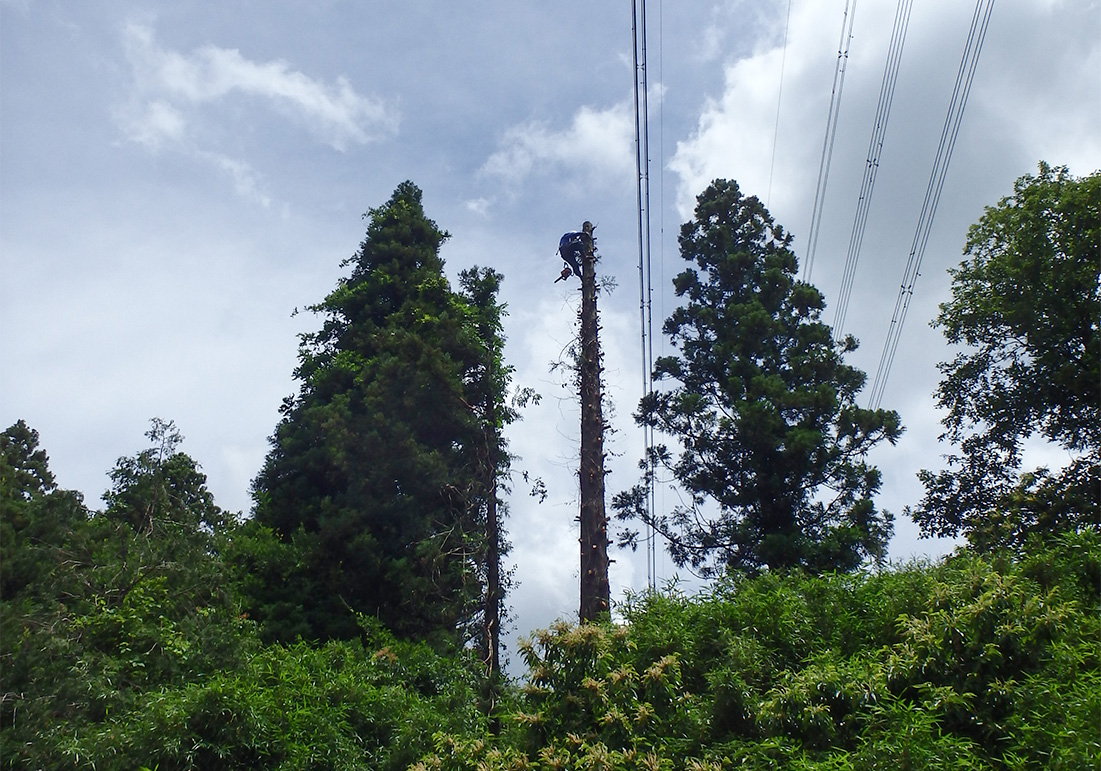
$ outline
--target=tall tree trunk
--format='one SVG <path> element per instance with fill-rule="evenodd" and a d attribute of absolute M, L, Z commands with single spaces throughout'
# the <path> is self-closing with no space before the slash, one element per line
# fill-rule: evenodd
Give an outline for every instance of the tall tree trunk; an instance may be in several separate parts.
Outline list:
<path fill-rule="evenodd" d="M 484 706 L 492 735 L 498 735 L 500 728 L 500 717 L 495 713 L 501 684 L 501 674 L 499 657 L 501 602 L 503 597 L 500 569 L 500 523 L 498 509 L 498 494 L 499 476 L 498 457 L 501 451 L 502 440 L 498 427 L 498 395 L 491 386 L 492 374 L 487 368 L 486 374 L 484 429 L 485 438 L 484 457 L 486 508 L 485 539 L 486 545 L 486 581 L 484 603 L 484 658 L 486 669 L 486 679 L 484 685 Z M 488 332 L 486 336 L 490 342 L 490 360 L 494 360 L 492 338 Z"/>
<path fill-rule="evenodd" d="M 591 223 L 585 222 L 583 228 L 585 249 L 581 257 L 582 269 L 582 305 L 580 314 L 581 352 L 579 371 L 581 409 L 580 504 L 581 553 L 580 558 L 580 622 L 592 622 L 606 616 L 610 610 L 610 598 L 607 526 L 605 500 L 603 435 L 604 429 L 601 400 L 601 359 L 598 336 L 598 315 L 596 301 L 595 258 Z"/>
<path fill-rule="evenodd" d="M 487 564 L 486 588 L 484 613 L 487 674 L 492 684 L 496 682 L 500 676 L 499 649 L 501 590 L 500 583 L 500 529 L 497 507 L 497 497 L 498 483 L 496 466 L 493 465 L 488 495 L 486 516 Z"/>

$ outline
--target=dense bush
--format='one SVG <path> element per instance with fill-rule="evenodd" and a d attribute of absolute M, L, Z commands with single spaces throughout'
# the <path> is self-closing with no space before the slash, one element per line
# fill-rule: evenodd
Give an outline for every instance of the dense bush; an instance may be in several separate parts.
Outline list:
<path fill-rule="evenodd" d="M 78 733 L 60 755 L 67 764 L 105 769 L 133 769 L 143 765 L 163 771 L 178 769 L 403 769 L 431 748 L 432 733 L 442 730 L 471 734 L 484 731 L 483 719 L 476 708 L 474 670 L 461 656 L 443 658 L 422 645 L 389 640 L 381 649 L 355 642 L 333 642 L 323 645 L 270 646 L 259 651 L 240 669 L 217 672 L 204 680 L 147 694 L 138 707 Z"/>
<path fill-rule="evenodd" d="M 26 668 L 20 697 L 3 726 L 3 765 L 11 768 L 171 769 L 402 769 L 430 749 L 432 733 L 441 730 L 472 734 L 485 730 L 477 706 L 477 663 L 461 653 L 443 657 L 423 644 L 397 641 L 375 624 L 365 623 L 364 641 L 261 647 L 248 621 L 224 616 L 217 608 L 199 608 L 190 624 L 166 616 L 166 581 L 152 579 L 139 584 L 118 607 L 97 600 L 92 608 L 38 632 L 26 625 L 13 662 L 16 671 L 5 670 L 5 687 Z"/>
<path fill-rule="evenodd" d="M 959 555 L 935 566 L 913 565 L 880 574 L 812 577 L 797 574 L 727 582 L 694 598 L 671 592 L 634 598 L 623 610 L 623 625 L 616 627 L 558 627 L 538 634 L 524 650 L 529 667 L 528 684 L 501 737 L 438 735 L 436 751 L 417 766 L 422 770 L 611 768 L 960 769 L 1090 768 L 1101 762 L 1101 613 L 1101 538 L 1090 532 L 1063 538 L 1058 545 L 1019 559 Z"/>

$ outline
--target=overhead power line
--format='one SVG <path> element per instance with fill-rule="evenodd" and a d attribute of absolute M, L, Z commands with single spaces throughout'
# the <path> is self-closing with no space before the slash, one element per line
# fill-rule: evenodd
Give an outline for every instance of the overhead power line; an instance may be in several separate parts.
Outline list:
<path fill-rule="evenodd" d="M 994 4 L 994 0 L 977 0 L 974 13 L 924 200 L 890 324 L 887 337 L 870 394 L 870 408 L 879 408 L 896 353 L 916 280 L 919 275 L 922 261 L 954 148 Z"/>
<path fill-rule="evenodd" d="M 639 280 L 641 342 L 643 381 L 643 396 L 649 395 L 652 391 L 653 353 L 651 259 L 651 246 L 648 126 L 649 120 L 647 63 L 646 0 L 632 0 L 635 79 L 634 94 L 639 259 L 638 264 Z M 656 589 L 656 534 L 652 525 L 654 510 L 654 491 L 652 468 L 649 468 L 647 496 L 647 569 L 648 589 Z M 644 426 L 645 462 L 651 463 L 653 443 L 653 427 Z"/>
<path fill-rule="evenodd" d="M 776 112 L 768 188 L 767 189 L 765 206 L 768 206 L 770 202 L 773 176 L 776 156 L 780 118 L 780 112 L 785 71 L 791 8 L 792 0 L 788 1 L 784 32 L 784 39 L 783 44 Z"/>
<path fill-rule="evenodd" d="M 867 161 L 861 186 L 839 293 L 833 326 L 834 341 L 841 340 L 850 297 L 854 281 L 874 188 L 901 61 L 913 0 L 899 0 L 897 7 L 868 151 Z"/>
<path fill-rule="evenodd" d="M 857 0 L 852 0 L 851 4 L 846 0 L 838 49 L 838 58 L 836 64 L 818 177 L 808 237 L 808 249 L 802 277 L 805 282 L 810 280 L 824 205 L 825 195 L 842 95 L 855 15 Z"/>

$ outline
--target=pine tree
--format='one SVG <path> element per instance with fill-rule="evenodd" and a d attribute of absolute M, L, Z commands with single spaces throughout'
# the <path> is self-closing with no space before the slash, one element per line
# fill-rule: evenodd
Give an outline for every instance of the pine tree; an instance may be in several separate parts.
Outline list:
<path fill-rule="evenodd" d="M 819 320 L 825 301 L 817 288 L 796 280 L 797 258 L 790 248 L 791 240 L 756 197 L 744 197 L 734 181 L 718 180 L 699 196 L 694 219 L 681 227 L 681 256 L 693 265 L 674 278 L 675 293 L 686 300 L 663 325 L 679 353 L 657 360 L 653 379 L 672 384 L 642 399 L 637 420 L 675 438 L 679 448 L 655 447 L 655 458 L 690 495 L 689 505 L 650 520 L 669 540 L 673 559 L 704 571 L 806 568 L 815 571 L 853 569 L 867 556 L 881 556 L 891 531 L 891 515 L 878 511 L 872 499 L 880 484 L 879 472 L 863 460 L 868 450 L 884 439 L 893 443 L 902 432 L 896 412 L 858 408 L 854 401 L 865 380 L 864 373 L 843 363 L 843 354 L 857 347 L 853 338 L 834 344 L 829 326 Z M 619 517 L 648 516 L 643 510 L 645 485 L 615 497 Z"/>
<path fill-rule="evenodd" d="M 267 459 L 254 484 L 255 518 L 293 548 L 306 629 L 316 638 L 346 638 L 358 635 L 356 614 L 372 615 L 402 636 L 449 635 L 472 624 L 482 590 L 477 562 L 484 536 L 475 499 L 480 485 L 478 450 L 484 438 L 467 389 L 467 378 L 474 359 L 469 307 L 449 286 L 438 251 L 448 235 L 425 216 L 418 187 L 405 181 L 386 204 L 370 211 L 367 233 L 357 253 L 346 262 L 353 269 L 324 300 L 310 309 L 326 318 L 320 331 L 303 336 L 295 376 L 301 383 L 298 395 L 285 400 Z M 304 619 L 262 619 L 292 629 Z"/>
<path fill-rule="evenodd" d="M 481 428 L 481 441 L 477 449 L 478 485 L 473 499 L 484 536 L 484 548 L 481 557 L 485 583 L 480 641 L 486 671 L 485 708 L 491 713 L 497 700 L 501 677 L 500 642 L 502 607 L 508 575 L 500 563 L 509 546 L 502 527 L 502 519 L 506 510 L 500 495 L 503 479 L 507 476 L 511 460 L 503 433 L 504 427 L 519 417 L 516 409 L 507 402 L 513 368 L 505 364 L 503 358 L 504 337 L 502 320 L 507 310 L 497 299 L 503 276 L 492 269 L 475 267 L 460 273 L 461 294 L 469 306 L 472 356 L 467 369 L 469 404 Z"/>

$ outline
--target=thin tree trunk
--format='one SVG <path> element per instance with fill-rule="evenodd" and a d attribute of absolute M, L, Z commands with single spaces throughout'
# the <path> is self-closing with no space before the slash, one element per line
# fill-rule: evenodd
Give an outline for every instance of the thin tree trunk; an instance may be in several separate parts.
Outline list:
<path fill-rule="evenodd" d="M 501 680 L 499 653 L 500 649 L 500 623 L 502 595 L 500 567 L 500 524 L 498 510 L 498 468 L 497 461 L 501 446 L 501 438 L 497 428 L 498 414 L 497 393 L 489 386 L 490 374 L 487 370 L 487 386 L 485 390 L 485 451 L 484 465 L 486 477 L 486 580 L 484 610 L 484 650 L 486 670 L 485 695 L 485 711 L 490 721 L 490 732 L 496 736 L 500 729 L 500 718 L 495 714 Z"/>
<path fill-rule="evenodd" d="M 498 483 L 495 465 L 492 471 L 487 508 L 486 538 L 487 542 L 487 579 L 484 614 L 485 618 L 486 656 L 487 674 L 493 684 L 500 677 L 499 651 L 500 611 L 501 592 L 500 585 L 500 547 L 499 524 L 497 508 L 497 495 Z"/>

